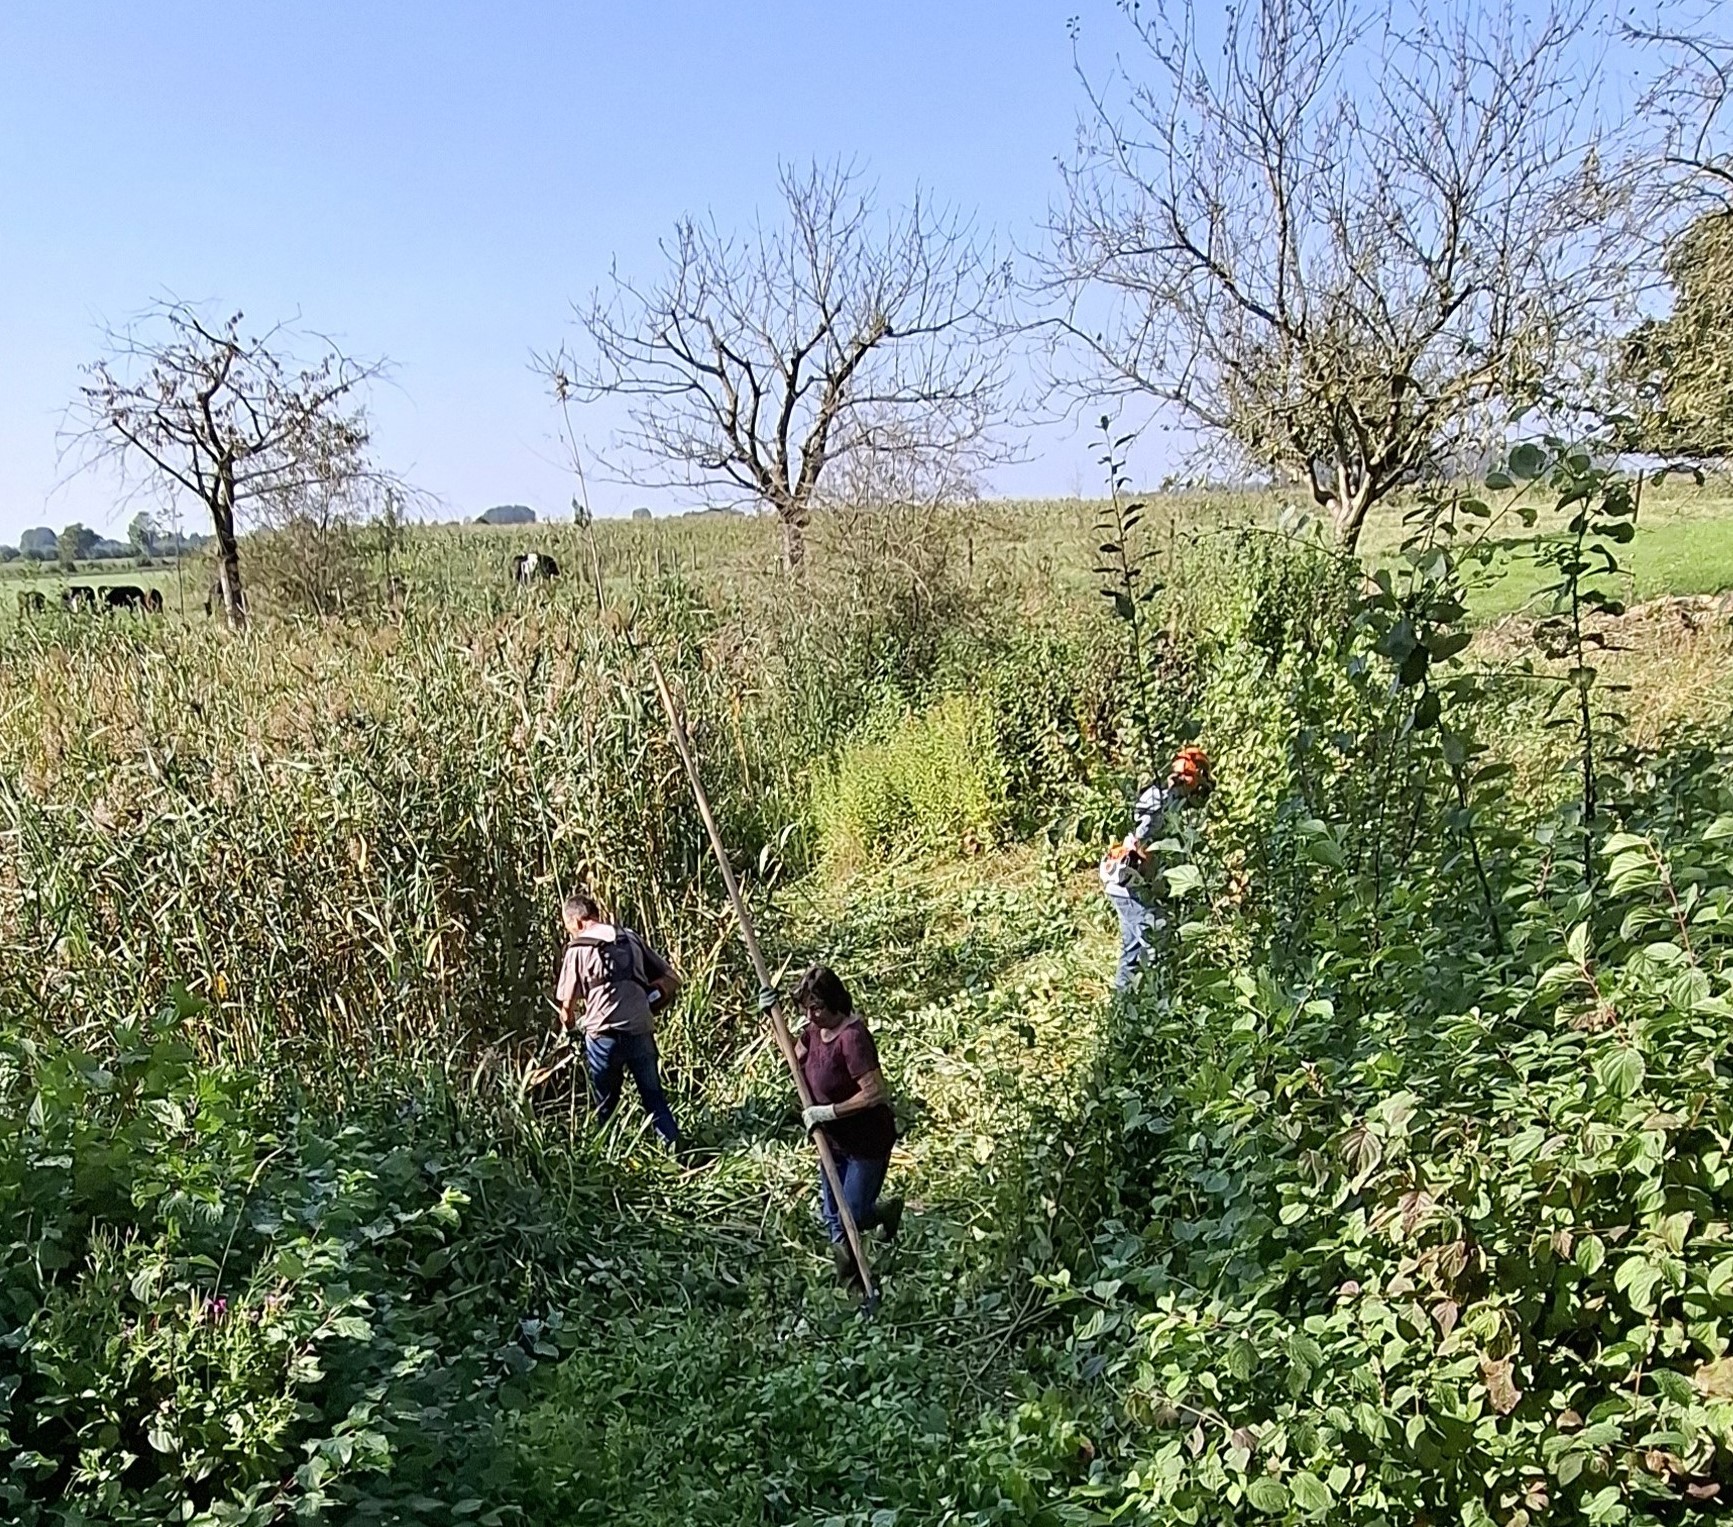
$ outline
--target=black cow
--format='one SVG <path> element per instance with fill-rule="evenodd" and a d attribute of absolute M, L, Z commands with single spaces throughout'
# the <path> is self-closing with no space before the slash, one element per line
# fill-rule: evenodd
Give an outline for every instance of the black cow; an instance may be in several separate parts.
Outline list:
<path fill-rule="evenodd" d="M 155 589 L 147 590 L 131 584 L 104 587 L 101 592 L 104 604 L 108 610 L 129 610 L 149 614 L 161 613 L 163 607 L 163 597 L 160 591 Z"/>
<path fill-rule="evenodd" d="M 531 552 L 517 555 L 511 563 L 515 583 L 521 587 L 526 587 L 538 581 L 557 577 L 560 570 L 556 560 L 546 553 Z"/>
<path fill-rule="evenodd" d="M 18 604 L 21 617 L 25 618 L 44 615 L 48 608 L 46 595 L 39 591 L 26 591 L 18 594 Z"/>
<path fill-rule="evenodd" d="M 72 613 L 96 610 L 98 603 L 96 589 L 91 586 L 72 585 L 62 591 L 61 598 L 63 609 Z"/>

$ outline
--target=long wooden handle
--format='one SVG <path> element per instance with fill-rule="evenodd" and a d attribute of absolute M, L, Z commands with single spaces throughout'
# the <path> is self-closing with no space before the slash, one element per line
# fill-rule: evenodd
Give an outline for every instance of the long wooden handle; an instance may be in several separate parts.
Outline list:
<path fill-rule="evenodd" d="M 646 653 L 658 693 L 668 718 L 671 734 L 682 762 L 730 898 L 744 943 L 762 989 L 772 988 L 772 976 L 758 944 L 755 930 L 700 777 L 679 708 L 655 657 Z M 875 1297 L 873 1282 L 858 1229 L 844 1193 L 832 1150 L 821 1128 L 811 1134 L 861 1281 L 863 1297 L 869 1304 Z M 769 1014 L 773 1034 L 787 1064 L 803 1110 L 814 1103 L 778 1002 L 772 1004 Z"/>

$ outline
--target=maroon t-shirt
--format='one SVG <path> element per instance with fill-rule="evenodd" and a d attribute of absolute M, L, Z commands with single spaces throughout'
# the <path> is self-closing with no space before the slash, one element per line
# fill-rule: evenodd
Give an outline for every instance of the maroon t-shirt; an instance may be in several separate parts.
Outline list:
<path fill-rule="evenodd" d="M 837 1031 L 828 1043 L 814 1025 L 805 1034 L 806 1055 L 801 1067 L 815 1103 L 839 1104 L 853 1098 L 859 1091 L 859 1078 L 881 1068 L 876 1046 L 863 1021 L 856 1019 Z M 822 1126 L 834 1149 L 850 1157 L 888 1158 L 896 1139 L 894 1119 L 889 1105 L 881 1104 Z"/>

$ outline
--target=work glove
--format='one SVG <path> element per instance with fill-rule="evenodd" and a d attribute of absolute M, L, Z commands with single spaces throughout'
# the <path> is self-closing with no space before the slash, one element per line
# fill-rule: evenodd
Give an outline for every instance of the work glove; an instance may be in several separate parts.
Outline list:
<path fill-rule="evenodd" d="M 771 1011 L 781 1000 L 779 991 L 773 986 L 764 986 L 759 989 L 757 1003 L 760 1014 L 768 1015 Z"/>
<path fill-rule="evenodd" d="M 808 1135 L 820 1125 L 830 1123 L 836 1119 L 837 1111 L 835 1105 L 825 1104 L 816 1104 L 804 1108 L 802 1115 L 803 1125 Z"/>

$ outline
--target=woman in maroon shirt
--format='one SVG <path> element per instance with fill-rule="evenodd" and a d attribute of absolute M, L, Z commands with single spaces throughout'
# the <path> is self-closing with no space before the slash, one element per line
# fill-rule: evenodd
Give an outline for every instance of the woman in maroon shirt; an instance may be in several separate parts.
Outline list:
<path fill-rule="evenodd" d="M 879 1199 L 897 1134 L 875 1043 L 863 1020 L 855 1012 L 847 988 L 830 968 L 821 965 L 810 968 L 795 987 L 794 1000 L 809 1022 L 797 1038 L 796 1053 L 814 1103 L 802 1113 L 807 1131 L 822 1127 L 832 1150 L 845 1201 L 860 1232 L 880 1225 L 887 1240 L 895 1237 L 904 1207 L 900 1198 Z M 839 1276 L 848 1279 L 858 1276 L 829 1185 L 821 1171 L 821 1203 Z"/>

